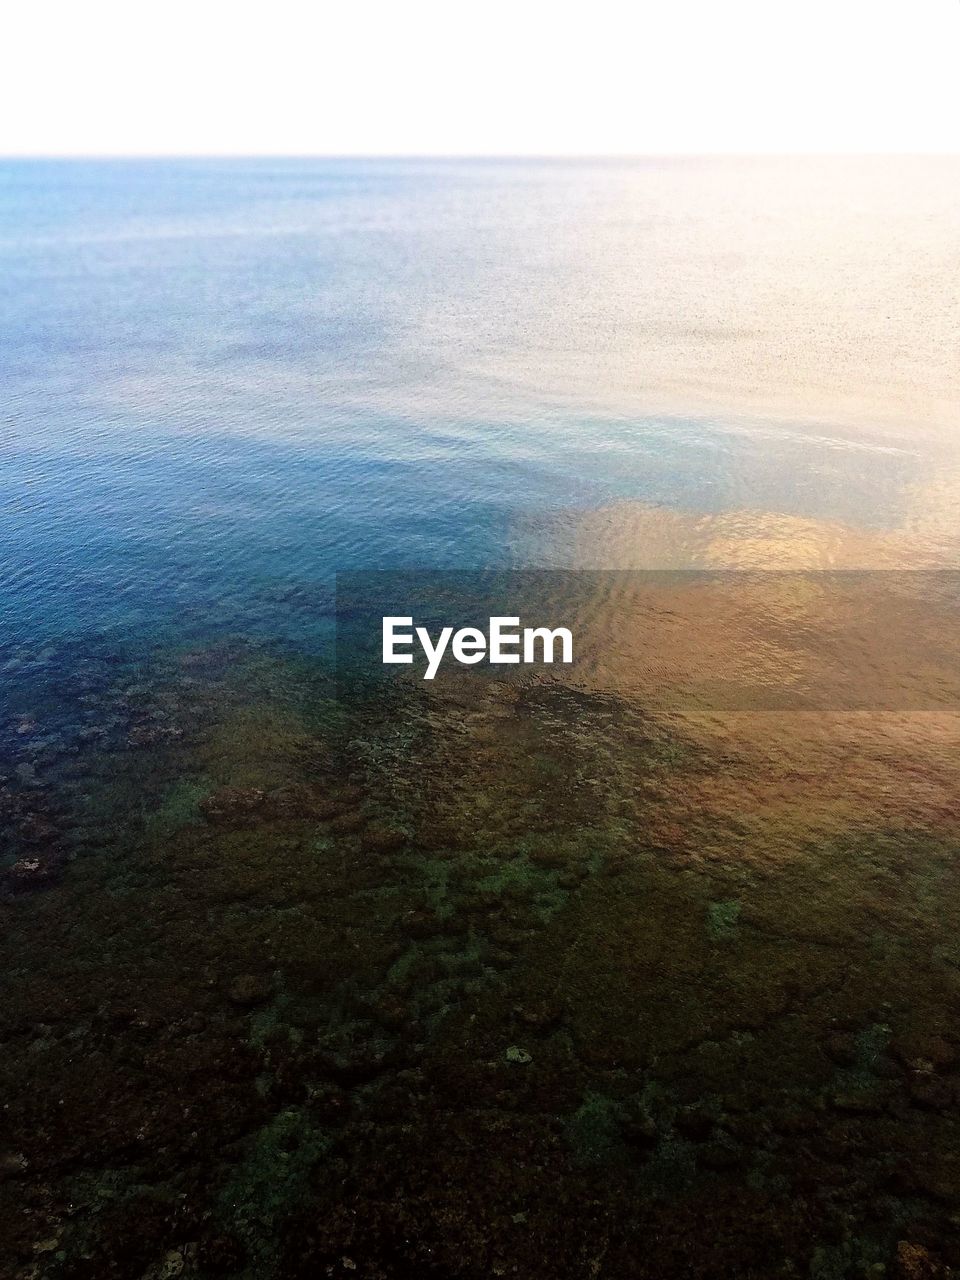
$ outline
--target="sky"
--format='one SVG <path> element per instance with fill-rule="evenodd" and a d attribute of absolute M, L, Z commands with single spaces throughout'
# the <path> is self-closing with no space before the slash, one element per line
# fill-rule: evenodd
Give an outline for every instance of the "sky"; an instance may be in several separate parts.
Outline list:
<path fill-rule="evenodd" d="M 2 22 L 0 82 L 0 155 L 299 154 L 580 155 L 839 152 L 960 152 L 960 0 L 638 0 L 509 0 L 361 0 L 249 3 L 239 0 L 36 0 L 8 5 Z"/>

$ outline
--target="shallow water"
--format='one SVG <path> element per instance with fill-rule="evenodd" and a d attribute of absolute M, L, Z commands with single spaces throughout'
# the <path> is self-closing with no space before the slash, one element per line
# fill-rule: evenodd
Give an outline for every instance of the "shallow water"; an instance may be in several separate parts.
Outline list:
<path fill-rule="evenodd" d="M 561 162 L 219 161 L 0 163 L 0 362 L 6 403 L 0 430 L 0 987 L 0 1239 L 15 1277 L 585 1276 L 934 1276 L 960 1266 L 960 964 L 956 887 L 960 825 L 953 573 L 958 561 L 958 161 L 912 160 Z M 697 569 L 658 586 L 651 634 L 648 578 L 574 574 L 587 664 L 574 672 L 343 684 L 334 671 L 335 575 L 349 569 L 517 568 Z M 710 576 L 727 569 L 792 571 L 754 582 Z M 341 600 L 340 647 L 356 622 Z"/>

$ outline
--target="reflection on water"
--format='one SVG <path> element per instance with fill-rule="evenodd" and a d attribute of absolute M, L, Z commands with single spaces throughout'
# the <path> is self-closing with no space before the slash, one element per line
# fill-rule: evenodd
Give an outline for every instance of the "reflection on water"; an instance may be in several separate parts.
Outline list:
<path fill-rule="evenodd" d="M 956 160 L 593 163 L 212 162 L 0 165 L 0 362 L 8 403 L 0 428 L 0 1089 L 0 1247 L 16 1280 L 306 1280 L 318 1275 L 577 1278 L 945 1277 L 960 1266 L 960 927 L 957 676 L 952 575 L 957 563 Z M 336 571 L 518 565 L 597 570 L 750 570 L 750 574 L 573 574 L 584 663 L 575 671 L 359 684 L 347 699 L 332 666 Z M 899 570 L 850 576 L 767 570 Z"/>
<path fill-rule="evenodd" d="M 921 522 L 943 556 L 954 556 L 958 460 L 954 435 L 958 395 L 955 203 L 959 162 L 946 159 L 559 164 L 344 162 L 5 163 L 0 171 L 0 255 L 7 285 L 0 314 L 0 363 L 6 407 L 0 427 L 6 631 L 29 638 L 105 626 L 144 633 L 214 624 L 314 640 L 309 591 L 344 568 L 543 563 L 544 547 L 516 535 L 517 523 L 633 501 L 714 517 L 753 512 L 895 533 Z"/>

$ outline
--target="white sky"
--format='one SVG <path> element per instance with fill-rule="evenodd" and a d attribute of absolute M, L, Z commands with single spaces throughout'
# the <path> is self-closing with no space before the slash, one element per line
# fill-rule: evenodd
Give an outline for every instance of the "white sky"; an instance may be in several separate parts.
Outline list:
<path fill-rule="evenodd" d="M 357 0 L 251 3 L 227 0 L 12 0 L 0 20 L 0 154 L 350 154 L 604 154 L 702 152 L 960 152 L 960 0 L 621 0 L 511 0 Z"/>

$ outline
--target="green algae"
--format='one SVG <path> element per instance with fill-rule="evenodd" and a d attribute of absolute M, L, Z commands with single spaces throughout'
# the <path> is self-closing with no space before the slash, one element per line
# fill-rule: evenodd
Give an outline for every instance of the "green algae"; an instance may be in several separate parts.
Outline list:
<path fill-rule="evenodd" d="M 478 880 L 475 887 L 480 893 L 511 900 L 525 901 L 540 922 L 547 923 L 554 914 L 562 909 L 569 896 L 568 892 L 560 886 L 560 872 L 534 865 L 523 856 L 501 861 L 495 869 Z"/>
<path fill-rule="evenodd" d="M 565 1123 L 565 1136 L 577 1159 L 585 1163 L 597 1163 L 609 1161 L 624 1148 L 621 1132 L 622 1108 L 614 1099 L 595 1093 L 588 1093 L 580 1106 Z"/>
<path fill-rule="evenodd" d="M 511 1045 L 506 1050 L 504 1056 L 506 1061 L 518 1065 L 527 1065 L 533 1061 L 532 1055 L 527 1051 L 519 1046 Z"/>
<path fill-rule="evenodd" d="M 309 1192 L 309 1177 L 330 1150 L 330 1138 L 313 1124 L 304 1109 L 290 1108 L 279 1113 L 248 1141 L 245 1155 L 220 1193 L 218 1207 L 221 1220 L 244 1244 L 254 1266 L 244 1273 L 259 1279 L 276 1274 L 281 1230 L 285 1219 L 302 1206 Z"/>
<path fill-rule="evenodd" d="M 714 941 L 723 942 L 730 941 L 737 937 L 739 921 L 742 909 L 741 903 L 735 900 L 726 900 L 709 903 L 707 908 L 708 926 L 710 936 Z"/>
<path fill-rule="evenodd" d="M 150 824 L 160 832 L 172 833 L 181 827 L 200 820 L 200 801 L 213 790 L 210 780 L 180 779 L 170 787 L 158 808 L 154 812 L 150 819 Z"/>
<path fill-rule="evenodd" d="M 401 866 L 403 871 L 410 875 L 412 882 L 422 894 L 425 904 L 439 921 L 450 919 L 456 914 L 457 877 L 463 874 L 462 868 L 455 868 L 449 857 L 417 857 L 404 860 Z M 399 886 L 390 886 L 392 892 L 399 893 Z"/>

